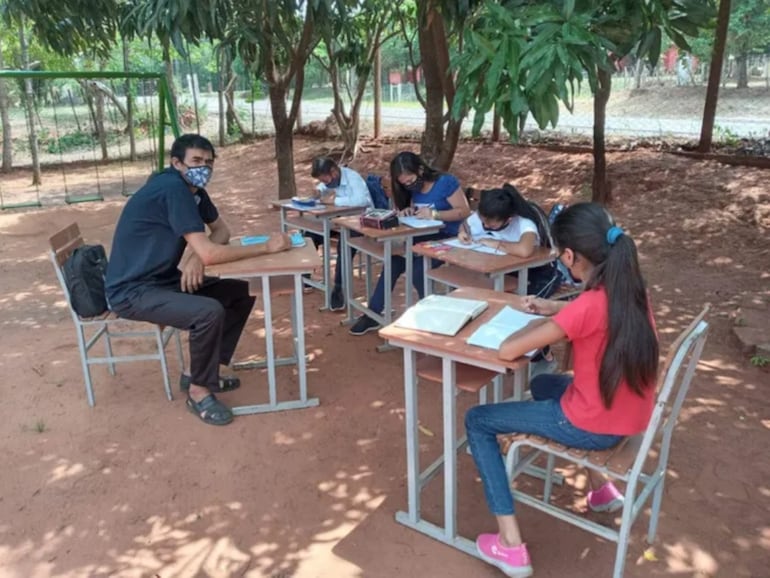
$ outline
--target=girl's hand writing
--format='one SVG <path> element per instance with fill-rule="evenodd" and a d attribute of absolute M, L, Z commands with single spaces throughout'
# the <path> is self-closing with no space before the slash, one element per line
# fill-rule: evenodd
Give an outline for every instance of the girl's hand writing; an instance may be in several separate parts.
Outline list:
<path fill-rule="evenodd" d="M 469 244 L 473 241 L 469 231 L 466 223 L 463 223 L 460 228 L 458 232 L 458 239 L 461 243 L 465 244 Z"/>
<path fill-rule="evenodd" d="M 525 296 L 522 303 L 525 311 L 531 313 L 548 316 L 553 315 L 559 311 L 559 307 L 557 302 L 532 296 Z"/>
<path fill-rule="evenodd" d="M 429 207 L 421 207 L 414 213 L 418 218 L 425 219 L 431 219 L 432 217 L 432 209 Z"/>
<path fill-rule="evenodd" d="M 398 215 L 404 217 L 408 216 L 412 216 L 414 215 L 414 211 L 413 207 L 407 207 L 403 209 L 398 213 Z"/>

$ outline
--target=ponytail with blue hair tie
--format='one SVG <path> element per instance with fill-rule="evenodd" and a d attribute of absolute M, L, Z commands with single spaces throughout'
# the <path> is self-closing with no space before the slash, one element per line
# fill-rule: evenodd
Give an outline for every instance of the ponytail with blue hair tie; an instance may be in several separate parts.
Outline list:
<path fill-rule="evenodd" d="M 606 240 L 610 246 L 614 246 L 620 236 L 621 236 L 625 233 L 620 227 L 616 226 L 611 226 L 608 230 L 606 234 Z"/>

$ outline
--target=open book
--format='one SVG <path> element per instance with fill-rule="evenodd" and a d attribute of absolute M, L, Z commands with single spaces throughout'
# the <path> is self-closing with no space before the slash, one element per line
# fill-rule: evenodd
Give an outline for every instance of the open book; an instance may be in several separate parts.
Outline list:
<path fill-rule="evenodd" d="M 240 244 L 244 246 L 262 244 L 266 243 L 269 239 L 269 235 L 259 235 L 257 236 L 248 236 L 240 238 Z M 306 245 L 306 240 L 300 231 L 295 231 L 290 234 L 290 238 L 292 247 L 302 247 Z"/>
<path fill-rule="evenodd" d="M 498 349 L 504 340 L 517 331 L 523 328 L 532 321 L 543 318 L 543 316 L 524 313 L 506 305 L 502 310 L 497 313 L 492 319 L 478 328 L 467 340 L 467 344 L 492 349 Z M 536 350 L 527 353 L 527 357 L 533 355 Z"/>
<path fill-rule="evenodd" d="M 504 251 L 496 249 L 474 241 L 468 244 L 464 244 L 458 239 L 452 239 L 443 242 L 448 246 L 466 249 L 486 254 L 501 255 L 507 255 Z"/>
<path fill-rule="evenodd" d="M 470 321 L 482 313 L 488 306 L 486 301 L 457 298 L 439 295 L 430 295 L 411 307 L 395 322 L 396 326 L 405 328 L 425 331 L 445 335 L 454 336 Z"/>
<path fill-rule="evenodd" d="M 398 218 L 400 224 L 414 228 L 427 228 L 439 226 L 443 226 L 445 224 L 443 221 L 431 219 L 425 219 L 414 216 L 403 216 Z"/>

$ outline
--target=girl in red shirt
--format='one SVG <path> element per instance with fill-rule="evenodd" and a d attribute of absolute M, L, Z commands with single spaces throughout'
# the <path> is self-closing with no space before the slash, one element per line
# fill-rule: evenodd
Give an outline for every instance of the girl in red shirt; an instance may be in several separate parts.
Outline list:
<path fill-rule="evenodd" d="M 515 359 L 531 351 L 567 338 L 572 342 L 574 375 L 538 375 L 530 384 L 533 401 L 480 405 L 468 411 L 465 422 L 470 448 L 482 480 L 488 505 L 498 522 L 498 534 L 480 534 L 476 542 L 480 556 L 512 577 L 524 577 L 533 574 L 530 559 L 515 516 L 513 501 L 497 439 L 498 434 L 514 432 L 537 434 L 570 447 L 601 451 L 615 445 L 624 437 L 645 431 L 653 409 L 659 352 L 653 319 L 634 241 L 615 225 L 609 213 L 599 204 L 581 203 L 567 208 L 556 219 L 551 232 L 561 260 L 575 278 L 585 280 L 586 290 L 572 302 L 553 301 L 529 296 L 524 299 L 528 310 L 549 317 L 534 322 L 508 338 L 500 347 L 499 354 L 502 359 Z M 623 496 L 612 484 L 590 469 L 589 478 L 593 490 L 588 493 L 588 507 L 595 511 L 614 511 L 623 506 Z"/>

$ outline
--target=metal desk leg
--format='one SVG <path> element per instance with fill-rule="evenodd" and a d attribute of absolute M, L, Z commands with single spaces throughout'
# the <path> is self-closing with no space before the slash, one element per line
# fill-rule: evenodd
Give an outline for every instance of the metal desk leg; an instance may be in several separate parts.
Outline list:
<path fill-rule="evenodd" d="M 423 272 L 424 296 L 428 296 L 433 294 L 433 289 L 432 280 L 430 277 L 430 273 L 432 269 L 432 264 L 433 258 L 425 256 L 423 258 Z"/>
<path fill-rule="evenodd" d="M 384 310 L 382 313 L 383 321 L 383 325 L 389 325 L 392 321 L 392 291 L 391 287 L 392 269 L 392 239 L 386 239 L 384 243 L 383 282 L 384 280 Z M 394 348 L 389 343 L 384 343 L 376 347 L 378 352 L 385 352 Z M 411 281 L 407 281 L 408 287 Z M 407 290 L 407 295 L 410 293 Z"/>
<path fill-rule="evenodd" d="M 367 298 L 372 294 L 372 284 L 373 266 L 372 259 L 371 255 L 367 254 L 365 256 L 365 286 Z"/>
<path fill-rule="evenodd" d="M 493 285 L 494 291 L 500 292 L 504 292 L 505 288 L 504 277 L 506 276 L 503 274 L 498 274 L 493 277 Z"/>
<path fill-rule="evenodd" d="M 457 446 L 456 425 L 455 364 L 451 359 L 444 357 L 442 361 L 442 374 L 443 384 L 442 389 L 443 407 L 444 481 L 444 517 L 445 539 L 450 541 L 454 539 L 457 533 Z"/>
<path fill-rule="evenodd" d="M 331 224 L 329 219 L 323 218 L 323 235 L 324 239 L 323 252 L 323 268 L 324 290 L 324 306 L 321 310 L 330 310 L 331 293 L 330 282 L 331 275 L 330 260 L 331 256 L 330 246 L 331 238 L 330 234 L 331 230 Z"/>
<path fill-rule="evenodd" d="M 296 345 L 296 352 L 300 399 L 302 403 L 307 403 L 307 363 L 305 351 L 304 315 L 303 300 L 303 293 L 302 289 L 303 285 L 301 273 L 294 275 L 294 301 L 293 305 L 294 311 L 294 338 Z"/>
<path fill-rule="evenodd" d="M 517 290 L 517 294 L 523 296 L 527 294 L 528 278 L 528 268 L 524 268 L 518 271 L 518 275 Z"/>
<path fill-rule="evenodd" d="M 276 405 L 277 399 L 277 394 L 273 332 L 273 326 L 271 305 L 270 282 L 269 276 L 266 275 L 262 277 L 262 283 L 264 314 L 265 335 L 266 345 L 266 359 L 268 376 L 269 394 L 269 402 L 271 406 Z"/>
<path fill-rule="evenodd" d="M 408 512 L 399 512 L 395 515 L 397 520 L 413 527 L 417 525 L 420 519 L 420 500 L 419 461 L 418 396 L 416 373 L 416 356 L 414 351 L 405 347 L 404 352 L 405 415 L 406 440 L 407 484 Z"/>
<path fill-rule="evenodd" d="M 281 224 L 281 230 L 284 234 L 285 233 L 287 232 L 287 228 L 286 215 L 287 210 L 285 207 L 281 206 L 280 212 Z"/>
<path fill-rule="evenodd" d="M 350 246 L 350 230 L 345 227 L 341 227 L 341 241 L 343 245 L 341 253 L 343 258 L 343 285 L 346 303 L 346 318 L 340 323 L 343 325 L 350 324 L 354 321 L 353 312 L 353 308 L 351 304 L 353 299 L 353 292 L 352 249 Z"/>
<path fill-rule="evenodd" d="M 414 267 L 413 260 L 413 250 L 412 237 L 405 239 L 405 250 L 406 268 L 405 272 L 406 276 L 405 285 L 405 303 L 407 309 L 412 305 L 413 293 L 414 289 L 413 272 Z"/>

